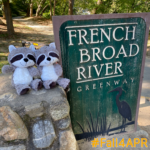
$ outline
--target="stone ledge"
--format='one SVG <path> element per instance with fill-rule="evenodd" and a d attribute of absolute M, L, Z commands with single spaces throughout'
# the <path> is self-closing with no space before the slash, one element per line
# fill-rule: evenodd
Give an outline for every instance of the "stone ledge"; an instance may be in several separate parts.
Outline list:
<path fill-rule="evenodd" d="M 43 101 L 45 101 L 49 103 L 50 104 L 56 102 L 54 101 L 59 101 L 63 98 L 67 99 L 66 98 L 66 95 L 64 91 L 61 87 L 57 87 L 53 89 L 49 90 L 45 90 L 44 88 L 39 91 L 30 90 L 28 94 L 21 96 L 20 96 L 16 94 L 16 90 L 11 86 L 11 75 L 5 75 L 0 74 L 0 84 L 1 82 L 0 89 L 0 107 L 5 106 L 9 106 L 13 109 L 22 107 L 23 106 L 27 106 L 35 104 L 40 103 Z"/>
<path fill-rule="evenodd" d="M 59 86 L 53 89 L 49 90 L 41 89 L 40 91 L 36 91 L 30 90 L 28 94 L 21 96 L 17 95 L 15 89 L 11 85 L 11 75 L 4 75 L 0 74 L 0 84 L 1 82 L 0 89 L 0 131 L 4 131 L 4 135 L 9 138 L 4 138 L 4 136 L 0 135 L 3 144 L 0 144 L 0 148 L 6 147 L 8 146 L 10 150 L 14 147 L 14 145 L 24 144 L 26 149 L 33 150 L 39 149 L 50 150 L 48 149 L 57 150 L 77 150 L 78 146 L 71 128 L 70 111 L 70 107 L 66 97 L 66 94 L 63 89 Z M 27 131 L 26 132 L 20 131 L 21 125 L 25 127 Z M 11 115 L 9 115 L 8 111 L 4 111 L 4 108 L 10 108 Z M 6 118 L 2 114 L 5 113 L 5 116 L 9 116 L 6 122 Z M 7 128 L 8 132 L 5 132 L 5 126 Z M 19 119 L 20 118 L 21 122 L 19 125 Z M 65 135 L 65 139 L 63 139 L 63 135 Z M 66 140 L 64 145 L 63 142 L 64 140 Z M 10 116 L 16 116 L 16 118 L 12 117 Z M 72 142 L 69 141 L 71 137 Z M 17 136 L 18 134 L 23 136 Z M 16 122 L 14 125 L 13 121 Z M 11 119 L 11 122 L 8 120 Z M 9 144 L 6 142 L 9 141 Z"/>

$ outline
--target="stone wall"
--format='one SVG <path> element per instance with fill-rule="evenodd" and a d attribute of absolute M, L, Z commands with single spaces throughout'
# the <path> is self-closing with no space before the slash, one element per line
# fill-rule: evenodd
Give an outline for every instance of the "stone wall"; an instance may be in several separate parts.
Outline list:
<path fill-rule="evenodd" d="M 43 89 L 37 92 L 31 90 L 28 95 L 21 96 L 17 96 L 15 89 L 11 85 L 11 77 L 9 74 L 8 76 L 0 75 L 0 81 L 1 85 L 0 86 L 0 150 L 36 150 L 40 149 L 49 150 L 78 150 L 78 146 L 74 135 L 71 126 L 71 122 L 69 113 L 70 109 L 68 102 L 66 98 L 66 94 L 61 87 L 57 87 L 53 89 L 49 90 Z"/>

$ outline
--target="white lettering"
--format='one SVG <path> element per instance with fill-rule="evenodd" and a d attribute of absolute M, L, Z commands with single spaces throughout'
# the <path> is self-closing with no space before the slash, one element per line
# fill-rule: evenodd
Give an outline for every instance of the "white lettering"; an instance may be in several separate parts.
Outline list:
<path fill-rule="evenodd" d="M 77 89 L 78 92 L 81 92 L 82 90 L 81 86 L 80 85 Z"/>
<path fill-rule="evenodd" d="M 121 72 L 119 73 L 123 73 L 121 69 L 119 68 L 123 65 L 122 64 L 121 62 L 115 62 L 115 73 L 113 74 L 118 74 L 117 69 Z M 119 63 L 119 67 L 118 65 Z"/>
<path fill-rule="evenodd" d="M 126 78 L 123 82 L 124 85 L 126 83 L 127 85 L 127 81 Z"/>
<path fill-rule="evenodd" d="M 96 89 L 96 84 L 93 84 L 93 89 Z"/>
<path fill-rule="evenodd" d="M 96 28 L 93 29 L 89 29 L 91 30 L 91 40 L 90 44 L 97 43 L 99 43 L 99 40 L 98 40 L 94 42 L 93 40 L 93 36 L 98 36 L 98 32 L 94 33 L 93 32 L 94 30 L 97 31 L 99 30 Z"/>
<path fill-rule="evenodd" d="M 110 82 L 105 82 L 108 84 L 105 86 L 110 86 Z"/>
<path fill-rule="evenodd" d="M 118 81 L 114 81 L 115 85 L 118 85 L 120 81 L 119 79 Z"/>
<path fill-rule="evenodd" d="M 133 30 L 129 31 L 129 27 L 126 27 L 126 36 L 125 40 L 128 40 L 128 33 L 130 32 L 134 33 L 132 35 L 132 40 L 136 39 L 135 38 L 135 32 L 136 26 L 133 26 Z"/>
<path fill-rule="evenodd" d="M 86 80 L 86 77 L 83 73 L 85 72 L 85 68 L 83 67 L 79 67 L 78 69 L 77 67 L 78 73 L 78 79 L 76 80 L 80 80 L 83 79 L 79 76 L 82 75 Z M 82 71 L 79 70 L 82 69 Z"/>
<path fill-rule="evenodd" d="M 79 49 L 80 53 L 80 59 L 81 57 L 80 62 L 81 63 L 88 62 L 90 59 L 90 55 L 88 54 L 88 50 L 86 49 Z M 83 61 L 83 56 L 87 56 L 88 57 L 87 60 Z M 83 52 L 83 51 L 85 51 L 84 55 Z"/>
<path fill-rule="evenodd" d="M 98 72 L 97 65 L 93 65 L 93 67 L 94 67 L 97 74 L 97 76 L 99 76 L 101 72 L 102 68 L 104 65 L 105 64 L 101 64 L 100 66 L 100 70 Z"/>
<path fill-rule="evenodd" d="M 86 85 L 86 90 L 89 90 L 89 85 Z"/>
<path fill-rule="evenodd" d="M 96 61 L 95 56 L 100 60 L 101 60 L 101 59 L 98 54 L 100 53 L 100 49 L 96 47 L 97 48 L 92 48 L 93 52 L 93 60 L 91 61 Z M 95 50 L 98 50 L 96 53 Z"/>
<path fill-rule="evenodd" d="M 92 77 L 91 74 L 91 66 L 88 66 L 89 70 L 89 77 L 87 78 L 91 78 Z"/>
<path fill-rule="evenodd" d="M 113 73 L 114 72 L 108 73 L 108 69 L 112 69 L 112 64 L 113 63 L 106 63 L 106 74 L 104 75 L 112 75 Z M 109 66 L 110 64 L 111 66 Z"/>
<path fill-rule="evenodd" d="M 115 53 L 115 51 L 114 47 L 110 46 L 108 46 L 104 48 L 103 53 L 103 57 L 107 60 L 108 60 L 114 57 Z M 111 48 L 113 51 L 113 52 L 112 56 L 108 58 L 105 56 L 105 52 L 107 48 Z"/>
<path fill-rule="evenodd" d="M 103 83 L 100 83 L 100 88 L 103 88 Z"/>
<path fill-rule="evenodd" d="M 131 79 L 133 83 L 134 78 L 131 78 Z"/>
<path fill-rule="evenodd" d="M 84 40 L 86 44 L 90 44 L 89 43 L 86 39 L 85 36 L 87 35 L 87 31 L 83 29 L 79 30 L 78 29 L 79 35 L 79 44 L 77 45 L 82 45 L 83 43 L 82 42 L 82 38 Z M 81 35 L 81 31 L 85 32 L 84 33 L 84 35 Z"/>
<path fill-rule="evenodd" d="M 101 32 L 101 39 L 100 43 L 104 42 L 103 39 L 103 33 L 105 35 L 109 42 L 110 42 L 110 36 L 111 34 L 110 33 L 112 28 L 108 28 L 109 30 L 109 34 L 108 36 L 104 29 L 100 28 Z"/>
<path fill-rule="evenodd" d="M 139 46 L 136 44 L 130 44 L 130 53 L 129 57 L 131 57 L 136 56 L 139 52 Z M 133 45 L 137 47 L 137 50 L 135 54 L 132 54 L 132 47 Z"/>
<path fill-rule="evenodd" d="M 116 55 L 116 59 L 117 57 L 118 59 L 120 54 L 124 54 L 124 57 L 127 57 L 127 55 L 125 51 L 124 46 L 122 45 L 117 56 Z"/>
<path fill-rule="evenodd" d="M 68 30 L 69 34 L 69 46 L 74 44 L 72 42 L 72 37 L 76 37 L 76 34 L 73 35 L 72 36 L 71 32 L 75 32 L 76 33 L 76 30 Z"/>
<path fill-rule="evenodd" d="M 124 28 L 122 27 L 116 27 L 113 32 L 113 36 L 114 40 L 119 41 L 123 40 L 123 37 L 119 39 L 116 38 L 115 34 L 117 29 L 122 29 L 124 32 Z"/>

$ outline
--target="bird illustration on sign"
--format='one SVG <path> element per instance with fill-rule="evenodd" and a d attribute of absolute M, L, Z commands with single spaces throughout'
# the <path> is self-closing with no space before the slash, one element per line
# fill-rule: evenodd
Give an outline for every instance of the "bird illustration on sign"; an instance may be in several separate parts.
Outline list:
<path fill-rule="evenodd" d="M 130 106 L 126 101 L 120 101 L 119 99 L 122 94 L 123 90 L 124 91 L 121 87 L 118 87 L 114 89 L 108 92 L 108 93 L 115 92 L 119 92 L 116 96 L 116 103 L 119 113 L 122 117 L 123 118 L 122 123 L 122 125 L 114 128 L 111 128 L 111 123 L 108 123 L 107 119 L 106 118 L 107 115 L 106 114 L 101 116 L 100 113 L 100 109 L 97 115 L 97 118 L 95 119 L 93 117 L 90 110 L 89 111 L 89 117 L 86 117 L 86 119 L 88 126 L 87 131 L 85 131 L 82 125 L 77 121 L 78 126 L 79 126 L 82 131 L 82 134 L 77 134 L 75 135 L 77 140 L 85 139 L 90 140 L 94 138 L 95 138 L 100 135 L 103 136 L 107 135 L 109 136 L 114 134 L 118 134 L 123 132 L 127 132 L 125 131 L 125 127 L 129 125 L 133 125 L 135 122 L 136 121 L 132 121 L 132 114 Z M 114 133 L 113 131 L 119 130 L 120 129 L 122 130 L 119 132 Z M 126 121 L 127 120 L 130 122 L 126 123 Z M 97 121 L 95 123 L 94 119 L 95 120 Z M 113 132 L 111 135 L 110 132 Z M 90 118 L 90 122 L 89 120 Z"/>
<path fill-rule="evenodd" d="M 119 92 L 116 97 L 116 103 L 120 114 L 123 118 L 123 124 L 122 124 L 124 128 L 124 132 L 125 130 L 126 119 L 128 119 L 130 121 L 132 121 L 132 116 L 131 109 L 129 105 L 126 101 L 120 101 L 119 98 L 122 94 L 123 89 L 120 87 L 118 87 L 113 90 L 108 92 L 109 93 L 116 91 L 118 91 Z M 121 130 L 122 132 L 122 129 Z"/>

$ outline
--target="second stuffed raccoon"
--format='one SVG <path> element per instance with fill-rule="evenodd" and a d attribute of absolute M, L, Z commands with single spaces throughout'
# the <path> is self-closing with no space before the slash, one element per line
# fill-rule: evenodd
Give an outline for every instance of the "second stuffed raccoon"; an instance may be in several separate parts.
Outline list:
<path fill-rule="evenodd" d="M 41 47 L 40 49 L 35 52 L 36 58 L 36 62 L 41 75 L 41 78 L 43 82 L 43 87 L 44 85 L 45 89 L 50 89 L 56 86 L 56 84 L 60 85 L 65 90 L 67 89 L 70 83 L 70 80 L 66 78 L 62 78 L 60 77 L 62 74 L 62 67 L 57 63 L 59 60 L 59 53 L 57 49 L 56 48 L 54 43 L 49 44 L 51 45 Z"/>

